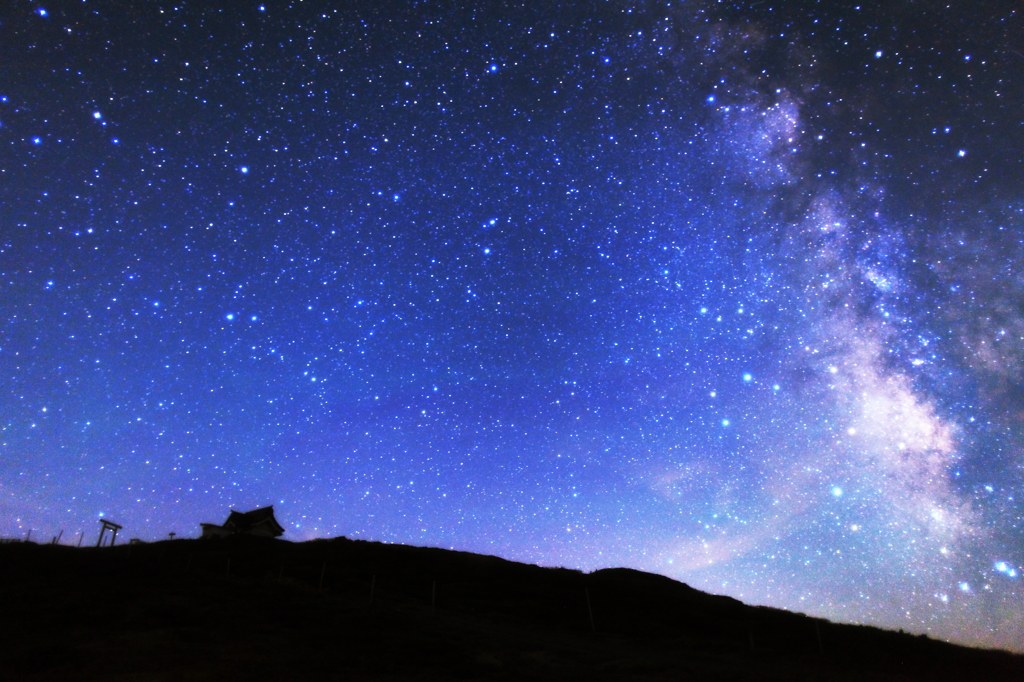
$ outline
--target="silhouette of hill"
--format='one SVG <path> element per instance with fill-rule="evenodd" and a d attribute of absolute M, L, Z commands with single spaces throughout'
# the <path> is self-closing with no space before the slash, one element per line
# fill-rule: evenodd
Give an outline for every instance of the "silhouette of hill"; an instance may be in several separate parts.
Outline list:
<path fill-rule="evenodd" d="M 775 609 L 749 606 L 731 598 L 706 594 L 671 579 L 624 568 L 603 569 L 587 575 L 570 569 L 544 568 L 463 552 L 338 539 L 300 543 L 238 536 L 215 540 L 174 540 L 110 548 L 84 548 L 26 543 L 0 544 L 4 634 L 0 665 L 0 678 L 14 680 L 234 680 L 342 679 L 347 680 L 945 680 L 1024 680 L 1024 656 L 958 646 L 935 640 L 863 626 L 843 625 Z"/>

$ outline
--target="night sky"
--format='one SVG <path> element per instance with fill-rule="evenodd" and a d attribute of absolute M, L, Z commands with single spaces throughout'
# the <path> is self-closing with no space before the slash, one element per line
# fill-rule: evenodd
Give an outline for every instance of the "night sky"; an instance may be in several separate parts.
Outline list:
<path fill-rule="evenodd" d="M 0 8 L 0 536 L 95 543 L 101 516 L 125 525 L 118 540 L 199 536 L 199 524 L 272 503 L 290 541 L 337 536 L 460 549 L 585 570 L 621 565 L 661 573 L 708 591 L 848 622 L 870 623 L 967 643 L 1023 649 L 1024 627 L 1024 11 L 1019 2 L 573 2 L 273 2 L 13 2 Z"/>

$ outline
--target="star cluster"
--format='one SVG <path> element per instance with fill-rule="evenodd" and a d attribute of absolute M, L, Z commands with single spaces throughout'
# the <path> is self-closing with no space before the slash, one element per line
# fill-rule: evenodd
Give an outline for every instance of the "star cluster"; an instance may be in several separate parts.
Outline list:
<path fill-rule="evenodd" d="M 198 534 L 198 523 L 271 503 L 294 541 L 334 535 L 454 548 L 588 570 L 620 564 L 668 575 L 705 590 L 845 621 L 879 624 L 963 642 L 1020 650 L 1024 635 L 1020 574 L 1024 561 L 1024 240 L 1024 11 L 1014 2 L 914 6 L 705 1 L 541 3 L 475 2 L 66 3 L 44 7 L 18 0 L 0 13 L 0 536 L 93 538 L 102 515 L 144 540 Z"/>

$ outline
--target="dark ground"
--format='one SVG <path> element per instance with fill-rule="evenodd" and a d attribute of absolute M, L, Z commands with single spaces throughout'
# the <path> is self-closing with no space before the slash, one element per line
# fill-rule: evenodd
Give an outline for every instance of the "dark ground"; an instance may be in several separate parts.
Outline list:
<path fill-rule="evenodd" d="M 99 549 L 25 543 L 0 544 L 0 679 L 7 680 L 588 680 L 999 680 L 1024 680 L 1024 656 L 952 645 L 931 639 L 860 626 L 844 625 L 710 595 L 663 577 L 625 569 L 607 569 L 590 574 L 514 563 L 493 557 L 443 550 L 337 539 L 299 543 L 234 536 L 223 540 L 181 540 Z"/>

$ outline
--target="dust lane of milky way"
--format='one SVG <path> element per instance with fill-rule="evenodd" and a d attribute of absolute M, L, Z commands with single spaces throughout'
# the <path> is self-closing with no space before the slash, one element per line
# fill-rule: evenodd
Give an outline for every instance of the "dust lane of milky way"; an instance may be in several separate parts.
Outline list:
<path fill-rule="evenodd" d="M 4 3 L 0 22 L 0 536 L 90 540 L 102 515 L 141 539 L 196 536 L 199 521 L 221 522 L 228 511 L 272 504 L 293 541 L 335 535 L 461 549 L 547 565 L 637 567 L 746 601 L 1020 651 L 1024 631 L 1021 601 L 1024 389 L 1024 245 L 1024 28 L 1020 3 L 843 4 L 750 2 L 406 3 L 347 3 Z"/>

